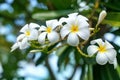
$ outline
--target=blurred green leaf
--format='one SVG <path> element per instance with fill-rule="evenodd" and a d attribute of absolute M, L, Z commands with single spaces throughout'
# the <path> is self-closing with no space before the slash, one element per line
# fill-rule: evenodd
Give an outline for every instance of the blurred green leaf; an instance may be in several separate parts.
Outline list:
<path fill-rule="evenodd" d="M 103 21 L 103 23 L 108 24 L 114 27 L 120 27 L 120 12 L 108 12 L 107 15 L 106 19 Z"/>
<path fill-rule="evenodd" d="M 59 56 L 58 63 L 58 67 L 60 67 L 62 63 L 64 63 L 66 60 L 69 54 L 73 51 L 73 47 L 69 46 L 69 47 L 65 49 L 61 55 Z"/>
<path fill-rule="evenodd" d="M 32 18 L 38 20 L 45 20 L 53 18 L 57 18 L 61 16 L 65 16 L 70 13 L 74 12 L 74 10 L 62 10 L 58 11 L 47 11 L 36 13 L 32 15 Z"/>

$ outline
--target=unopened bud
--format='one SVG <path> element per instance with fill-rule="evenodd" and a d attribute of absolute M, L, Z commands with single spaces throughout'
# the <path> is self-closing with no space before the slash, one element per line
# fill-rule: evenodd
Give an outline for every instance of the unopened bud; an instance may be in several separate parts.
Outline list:
<path fill-rule="evenodd" d="M 98 23 L 96 24 L 100 24 L 106 16 L 107 14 L 105 10 L 101 11 L 100 15 L 99 13 Z"/>

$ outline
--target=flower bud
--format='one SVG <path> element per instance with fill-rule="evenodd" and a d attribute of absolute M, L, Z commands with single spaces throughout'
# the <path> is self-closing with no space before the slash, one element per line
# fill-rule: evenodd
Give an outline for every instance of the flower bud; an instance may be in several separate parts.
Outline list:
<path fill-rule="evenodd" d="M 107 14 L 105 10 L 101 11 L 100 15 L 99 13 L 98 23 L 96 24 L 100 24 L 106 16 Z"/>

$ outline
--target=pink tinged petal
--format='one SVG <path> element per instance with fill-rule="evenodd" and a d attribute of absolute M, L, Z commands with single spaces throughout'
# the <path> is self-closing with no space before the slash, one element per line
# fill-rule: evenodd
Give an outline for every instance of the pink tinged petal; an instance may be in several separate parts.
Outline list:
<path fill-rule="evenodd" d="M 35 23 L 31 23 L 28 25 L 30 29 L 33 29 L 41 27 L 37 24 Z"/>
<path fill-rule="evenodd" d="M 17 42 L 21 41 L 26 37 L 25 34 L 20 34 L 17 38 Z"/>
<path fill-rule="evenodd" d="M 87 49 L 88 54 L 89 56 L 93 56 L 98 50 L 98 47 L 94 45 L 90 45 Z"/>
<path fill-rule="evenodd" d="M 84 40 L 88 40 L 90 36 L 90 32 L 88 28 L 83 28 L 85 29 L 80 29 L 78 33 L 77 31 L 77 35 Z"/>
<path fill-rule="evenodd" d="M 69 27 L 64 27 L 64 25 L 60 32 L 62 39 L 64 39 L 70 32 Z"/>
<path fill-rule="evenodd" d="M 44 44 L 45 43 L 45 39 L 47 34 L 47 32 L 44 32 L 40 34 L 38 38 L 38 42 L 41 44 Z"/>
<path fill-rule="evenodd" d="M 46 29 L 46 27 L 42 25 L 39 30 L 41 33 L 41 31 L 45 31 Z"/>
<path fill-rule="evenodd" d="M 106 49 L 109 49 L 114 48 L 106 39 L 105 42 Z"/>
<path fill-rule="evenodd" d="M 50 42 L 53 43 L 55 43 L 60 40 L 58 39 L 60 38 L 58 33 L 54 31 L 50 32 L 52 33 L 48 33 L 47 37 Z"/>
<path fill-rule="evenodd" d="M 77 46 L 79 44 L 79 40 L 78 36 L 74 33 L 70 33 L 68 36 L 67 41 L 68 44 L 72 46 Z"/>
<path fill-rule="evenodd" d="M 107 56 L 103 53 L 98 53 L 96 57 L 96 62 L 101 65 L 105 65 L 106 64 L 108 60 Z"/>
<path fill-rule="evenodd" d="M 38 36 L 38 31 L 36 29 L 32 29 L 34 30 L 30 31 L 30 37 L 29 35 L 28 40 L 37 40 Z"/>
<path fill-rule="evenodd" d="M 95 39 L 97 40 L 93 40 L 89 43 L 94 44 L 98 43 L 96 44 L 100 45 L 105 43 L 101 40 L 103 39 Z"/>
<path fill-rule="evenodd" d="M 29 29 L 28 24 L 26 24 L 26 25 L 19 31 L 24 33 L 27 29 L 28 30 Z"/>
<path fill-rule="evenodd" d="M 116 58 L 117 52 L 113 49 L 108 49 L 105 53 L 106 57 L 107 55 L 108 60 L 112 61 L 113 59 L 114 61 L 115 56 Z"/>
<path fill-rule="evenodd" d="M 11 51 L 9 52 L 12 52 L 19 47 L 18 43 L 16 43 L 11 47 Z"/>
<path fill-rule="evenodd" d="M 21 41 L 23 42 L 18 42 L 20 50 L 21 49 L 25 49 L 29 47 L 30 45 L 28 42 L 27 38 L 25 38 Z"/>

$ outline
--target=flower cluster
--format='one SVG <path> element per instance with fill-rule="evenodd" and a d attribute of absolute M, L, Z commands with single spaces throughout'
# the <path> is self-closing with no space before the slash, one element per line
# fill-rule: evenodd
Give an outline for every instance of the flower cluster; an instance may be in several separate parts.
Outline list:
<path fill-rule="evenodd" d="M 30 41 L 36 41 L 42 46 L 50 44 L 53 44 L 61 42 L 62 43 L 66 43 L 71 46 L 78 47 L 80 47 L 80 44 L 83 42 L 88 41 L 91 35 L 91 28 L 89 26 L 88 20 L 87 18 L 83 16 L 78 14 L 79 13 L 71 13 L 73 14 L 69 14 L 67 18 L 63 17 L 58 20 L 56 19 L 46 21 L 46 24 L 44 25 L 39 25 L 35 23 L 26 24 L 20 31 L 21 33 L 17 38 L 16 43 L 11 47 L 11 51 L 13 51 L 18 48 L 21 49 L 25 49 L 32 45 L 31 44 Z M 117 65 L 116 52 L 113 46 L 107 41 L 103 42 L 102 39 L 98 39 L 91 41 L 91 45 L 87 48 L 88 56 L 91 57 L 95 54 L 97 54 L 96 58 L 96 62 L 101 65 L 103 65 L 107 63 L 108 61 L 110 64 L 114 64 L 114 67 L 118 66 Z M 97 25 L 95 28 L 96 30 L 97 28 L 97 27 L 102 21 L 105 17 L 106 16 L 106 12 L 104 11 L 103 10 L 100 14 Z M 96 31 L 93 31 L 94 35 Z M 98 46 L 96 45 L 94 44 L 98 44 Z M 94 30 L 93 28 L 92 30 Z"/>

